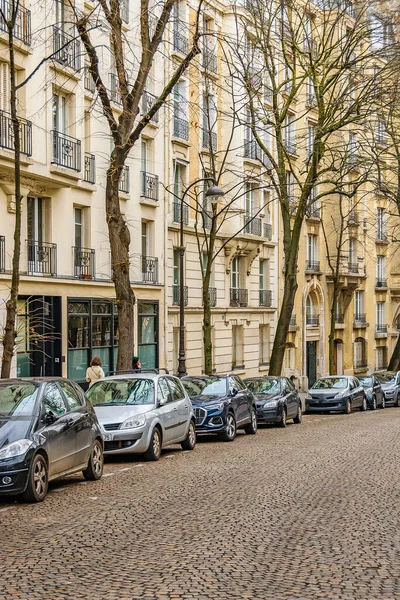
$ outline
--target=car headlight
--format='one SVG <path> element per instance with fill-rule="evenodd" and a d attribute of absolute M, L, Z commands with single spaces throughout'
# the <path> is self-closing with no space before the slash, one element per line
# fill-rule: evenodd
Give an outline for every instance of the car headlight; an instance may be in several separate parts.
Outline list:
<path fill-rule="evenodd" d="M 207 411 L 222 411 L 224 408 L 224 404 L 223 402 L 219 402 L 221 403 L 214 404 L 207 406 Z"/>
<path fill-rule="evenodd" d="M 343 391 L 336 394 L 335 399 L 339 399 L 343 398 L 346 394 L 346 391 Z"/>
<path fill-rule="evenodd" d="M 263 405 L 264 410 L 265 409 L 270 408 L 274 408 L 278 406 L 279 401 L 277 400 L 272 400 L 267 402 Z"/>
<path fill-rule="evenodd" d="M 31 440 L 24 439 L 13 442 L 0 450 L 0 459 L 4 459 L 11 458 L 23 455 L 26 453 L 32 444 Z"/>
<path fill-rule="evenodd" d="M 145 414 L 141 414 L 130 418 L 125 421 L 124 421 L 120 427 L 120 429 L 132 429 L 142 427 L 146 422 L 146 416 Z"/>
<path fill-rule="evenodd" d="M 386 394 L 391 395 L 393 395 L 395 391 L 395 388 L 391 387 L 392 388 L 387 388 L 384 390 Z"/>

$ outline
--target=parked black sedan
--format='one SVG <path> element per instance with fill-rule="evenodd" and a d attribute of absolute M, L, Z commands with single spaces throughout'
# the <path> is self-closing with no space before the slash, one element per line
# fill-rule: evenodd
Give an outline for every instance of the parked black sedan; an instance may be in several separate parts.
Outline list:
<path fill-rule="evenodd" d="M 282 427 L 286 427 L 287 419 L 293 419 L 294 423 L 299 424 L 302 420 L 302 413 L 300 397 L 293 384 L 287 377 L 272 377 L 266 376 L 245 379 L 244 382 L 253 393 L 256 398 L 257 410 L 257 419 L 258 423 L 276 423 Z"/>
<path fill-rule="evenodd" d="M 194 410 L 196 422 L 196 434 L 207 434 L 214 433 L 219 435 L 226 441 L 234 441 L 238 428 L 243 428 L 246 434 L 255 434 L 257 430 L 256 403 L 253 395 L 240 378 L 234 374 L 219 376 L 185 376 L 181 380 L 191 400 Z"/>
<path fill-rule="evenodd" d="M 357 378 L 365 390 L 368 406 L 372 410 L 376 410 L 377 407 L 385 408 L 386 403 L 384 394 L 380 383 L 377 377 L 373 375 L 361 376 Z"/>
<path fill-rule="evenodd" d="M 103 470 L 103 441 L 100 428 L 94 410 L 80 388 L 75 383 L 63 378 L 39 378 L 37 379 L 10 379 L 0 381 L 0 495 L 20 494 L 25 501 L 32 502 L 43 501 L 47 493 L 49 481 L 81 470 L 87 480 L 97 480 L 101 478 Z"/>

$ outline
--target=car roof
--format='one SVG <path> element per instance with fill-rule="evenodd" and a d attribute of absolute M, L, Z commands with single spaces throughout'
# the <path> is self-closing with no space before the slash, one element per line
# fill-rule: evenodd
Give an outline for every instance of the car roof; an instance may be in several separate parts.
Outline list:
<path fill-rule="evenodd" d="M 25 377 L 15 378 L 1 379 L 1 383 L 11 384 L 9 385 L 20 383 L 35 383 L 40 384 L 48 382 L 57 381 L 68 381 L 70 379 L 57 376 L 52 377 Z"/>
<path fill-rule="evenodd" d="M 176 378 L 176 376 L 169 374 L 163 373 L 145 372 L 147 371 L 140 373 L 131 373 L 119 374 L 107 376 L 98 380 L 99 381 L 121 380 L 132 379 L 154 379 L 166 376 Z"/>
<path fill-rule="evenodd" d="M 267 375 L 263 376 L 258 376 L 248 377 L 244 379 L 244 381 L 251 380 L 256 380 L 275 379 L 287 379 L 287 377 L 285 376 L 272 376 Z"/>
<path fill-rule="evenodd" d="M 208 379 L 222 379 L 227 377 L 227 375 L 193 375 L 195 376 L 189 375 L 187 375 L 181 378 L 184 380 L 188 379 L 192 379 L 204 380 Z"/>

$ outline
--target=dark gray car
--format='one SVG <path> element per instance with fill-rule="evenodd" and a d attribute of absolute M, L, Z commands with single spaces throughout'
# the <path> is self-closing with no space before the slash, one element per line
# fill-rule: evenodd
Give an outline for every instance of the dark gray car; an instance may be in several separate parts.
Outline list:
<path fill-rule="evenodd" d="M 357 408 L 363 410 L 367 410 L 367 401 L 365 391 L 356 377 L 352 376 L 329 376 L 318 379 L 310 389 L 309 394 L 306 398 L 306 410 L 308 413 L 317 412 L 343 412 L 347 414 L 351 413 L 352 409 Z"/>
<path fill-rule="evenodd" d="M 393 371 L 382 371 L 373 373 L 377 378 L 381 385 L 385 398 L 386 405 L 389 404 L 393 404 L 393 406 L 400 406 L 400 371 L 395 372 Z"/>
<path fill-rule="evenodd" d="M 368 406 L 371 410 L 376 410 L 377 407 L 385 408 L 385 397 L 380 383 L 378 379 L 375 375 L 366 375 L 358 378 L 361 384 L 364 388 L 366 393 Z"/>
<path fill-rule="evenodd" d="M 294 423 L 299 424 L 302 420 L 301 401 L 299 395 L 291 381 L 285 377 L 266 377 L 256 377 L 245 379 L 244 382 L 256 398 L 257 412 L 257 421 L 260 423 L 276 423 L 282 427 L 286 427 L 287 419 L 293 419 Z"/>

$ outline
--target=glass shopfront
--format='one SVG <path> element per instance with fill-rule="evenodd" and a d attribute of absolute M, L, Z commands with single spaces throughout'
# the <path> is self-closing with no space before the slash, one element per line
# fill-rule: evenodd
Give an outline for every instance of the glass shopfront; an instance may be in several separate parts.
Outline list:
<path fill-rule="evenodd" d="M 140 300 L 138 303 L 138 354 L 142 368 L 158 368 L 158 328 L 159 324 L 158 320 L 159 306 L 158 302 Z"/>

